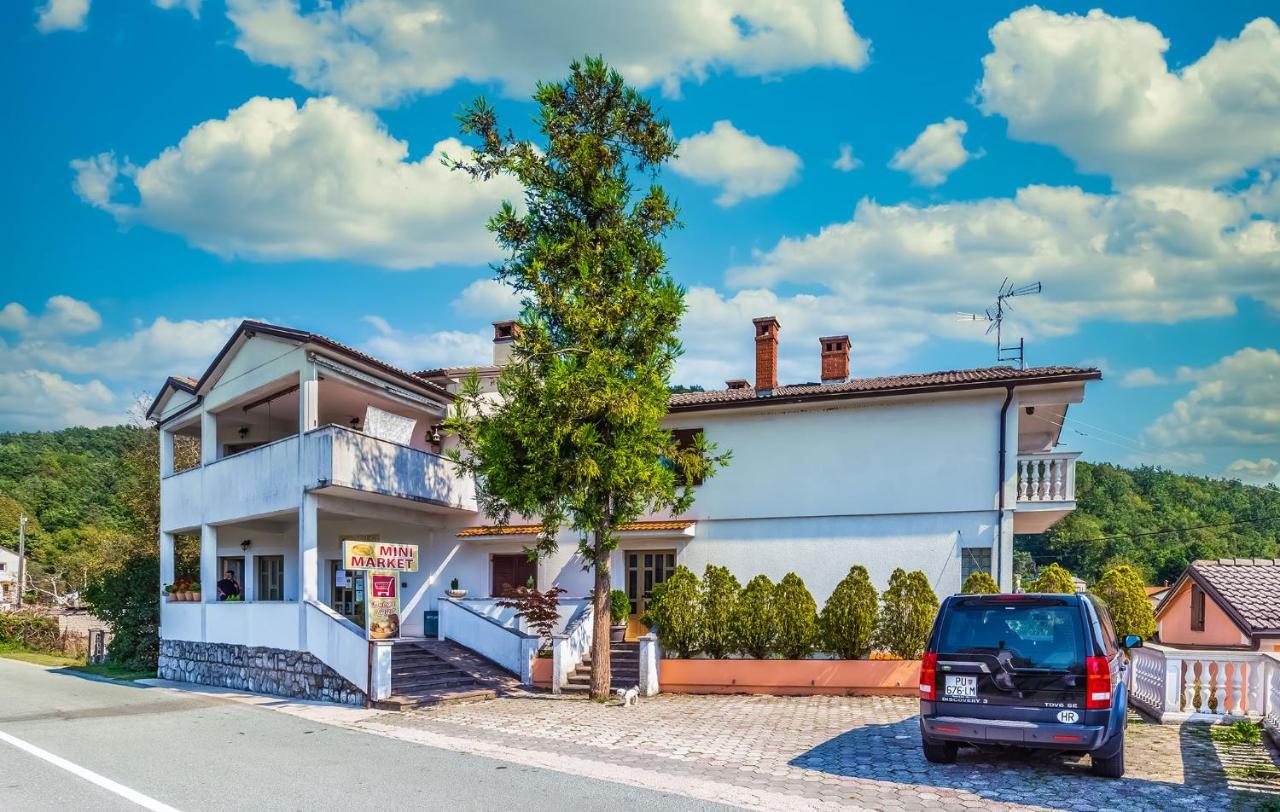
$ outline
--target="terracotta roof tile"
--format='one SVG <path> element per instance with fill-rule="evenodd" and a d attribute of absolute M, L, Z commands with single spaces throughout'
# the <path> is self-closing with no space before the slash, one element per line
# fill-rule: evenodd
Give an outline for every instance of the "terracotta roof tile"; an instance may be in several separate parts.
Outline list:
<path fill-rule="evenodd" d="M 1280 630 L 1280 559 L 1214 559 L 1194 561 L 1191 566 L 1201 578 L 1227 602 L 1251 627 L 1251 632 Z"/>
<path fill-rule="evenodd" d="M 1022 369 L 998 366 L 994 367 L 853 379 L 846 382 L 830 384 L 812 383 L 780 386 L 767 395 L 757 396 L 753 387 L 672 394 L 669 403 L 672 410 L 689 409 L 747 402 L 765 403 L 771 400 L 815 398 L 866 395 L 884 395 L 956 388 L 980 388 L 986 386 L 1000 386 L 1008 382 L 1053 382 L 1057 380 L 1084 380 L 1101 378 L 1099 369 L 1062 366 L 1036 367 Z"/>
<path fill-rule="evenodd" d="M 536 535 L 541 529 L 541 525 L 506 525 L 504 526 L 479 526 L 466 528 L 456 533 L 457 537 Z M 680 530 L 693 526 L 696 522 L 692 520 L 669 520 L 665 521 L 646 521 L 621 524 L 616 529 L 621 532 L 646 532 Z"/>

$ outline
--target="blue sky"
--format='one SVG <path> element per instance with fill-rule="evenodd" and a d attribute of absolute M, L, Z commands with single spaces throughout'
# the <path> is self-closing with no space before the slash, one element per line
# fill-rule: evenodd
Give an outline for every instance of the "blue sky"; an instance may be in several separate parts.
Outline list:
<path fill-rule="evenodd" d="M 511 186 L 478 187 L 439 167 L 439 154 L 461 149 L 454 113 L 481 93 L 520 134 L 532 136 L 531 82 L 561 77 L 574 54 L 600 52 L 659 102 L 683 148 L 661 179 L 679 202 L 685 227 L 669 240 L 670 270 L 690 291 L 679 381 L 710 386 L 751 373 L 750 317 L 780 316 L 784 381 L 816 379 L 818 335 L 850 333 L 855 375 L 990 365 L 993 343 L 953 314 L 985 308 L 1004 277 L 1045 283 L 1043 295 L 1019 301 L 1011 330 L 1026 337 L 1031 364 L 1100 364 L 1107 376 L 1069 416 L 1067 441 L 1096 460 L 1151 464 L 1262 483 L 1280 476 L 1280 182 L 1280 34 L 1264 3 L 1052 4 L 877 4 L 721 2 L 704 4 L 701 18 L 679 2 L 579 8 L 558 1 L 485 19 L 482 3 L 297 3 L 284 0 L 58 0 L 0 6 L 7 125 L 0 133 L 12 193 L 1 226 L 5 250 L 0 309 L 0 431 L 114 423 L 169 373 L 198 374 L 237 320 L 248 316 L 325 333 L 411 368 L 484 360 L 490 321 L 510 314 L 510 298 L 488 280 L 495 250 L 482 224 Z"/>

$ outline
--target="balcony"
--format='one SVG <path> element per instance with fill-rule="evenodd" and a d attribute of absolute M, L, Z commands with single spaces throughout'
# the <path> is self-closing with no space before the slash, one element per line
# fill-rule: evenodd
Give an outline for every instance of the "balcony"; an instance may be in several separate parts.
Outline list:
<path fill-rule="evenodd" d="M 311 487 L 343 490 L 378 500 L 408 500 L 424 507 L 468 511 L 476 510 L 474 487 L 471 478 L 457 475 L 451 462 L 440 455 L 381 439 L 337 425 L 328 425 L 305 434 L 305 464 L 309 474 L 303 478 Z"/>
<path fill-rule="evenodd" d="M 1019 455 L 1017 461 L 1017 491 L 1014 533 L 1041 533 L 1075 509 L 1075 463 L 1081 452 L 1054 452 Z"/>

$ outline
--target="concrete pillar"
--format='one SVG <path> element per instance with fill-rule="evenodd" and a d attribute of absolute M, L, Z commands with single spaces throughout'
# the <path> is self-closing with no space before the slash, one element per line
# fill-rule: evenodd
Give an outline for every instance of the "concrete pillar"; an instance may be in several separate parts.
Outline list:
<path fill-rule="evenodd" d="M 1004 514 L 1003 531 L 1003 538 L 996 539 L 996 544 L 992 552 L 993 562 L 993 569 L 999 572 L 998 585 L 1003 592 L 1008 593 L 1013 591 L 1014 510 L 1006 510 Z"/>
<path fill-rule="evenodd" d="M 244 552 L 244 569 L 243 582 L 241 586 L 242 590 L 242 597 L 244 601 L 253 601 L 256 597 L 256 572 L 254 556 L 250 549 Z"/>
<path fill-rule="evenodd" d="M 175 538 L 173 533 L 160 532 L 159 537 L 160 577 L 161 587 L 172 584 L 175 578 Z"/>
<path fill-rule="evenodd" d="M 370 642 L 370 682 L 368 696 L 371 701 L 377 701 L 386 699 L 391 696 L 391 670 L 393 641 L 384 640 Z"/>
<path fill-rule="evenodd" d="M 174 471 L 174 437 L 172 431 L 162 428 L 159 431 L 160 450 L 159 451 L 159 472 L 161 477 L 170 476 Z"/>
<path fill-rule="evenodd" d="M 317 497 L 312 493 L 304 493 L 299 511 L 298 540 L 298 557 L 299 597 L 302 602 L 319 600 L 319 561 L 318 556 Z"/>
<path fill-rule="evenodd" d="M 646 697 L 655 695 L 660 691 L 659 678 L 659 664 L 660 653 L 658 637 L 652 632 L 639 638 L 639 693 Z"/>
<path fill-rule="evenodd" d="M 316 429 L 319 423 L 318 390 L 319 380 L 314 362 L 308 361 L 300 371 L 299 406 L 299 434 Z"/>
<path fill-rule="evenodd" d="M 216 584 L 219 579 L 217 553 L 217 527 L 205 523 L 201 528 L 200 575 L 202 601 L 207 602 L 216 602 Z"/>
<path fill-rule="evenodd" d="M 214 413 L 204 412 L 201 417 L 201 464 L 207 464 L 216 461 L 218 457 L 217 417 Z"/>

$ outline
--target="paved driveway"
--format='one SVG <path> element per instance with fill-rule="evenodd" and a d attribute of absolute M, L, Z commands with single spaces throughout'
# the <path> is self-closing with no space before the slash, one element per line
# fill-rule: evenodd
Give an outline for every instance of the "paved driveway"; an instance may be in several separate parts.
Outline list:
<path fill-rule="evenodd" d="M 765 807 L 824 808 L 837 805 L 881 809 L 1250 809 L 1280 802 L 1273 754 L 1257 745 L 1231 752 L 1211 739 L 1207 726 L 1159 726 L 1132 718 L 1127 745 L 1128 774 L 1119 781 L 1096 778 L 1089 773 L 1088 759 L 1039 755 L 1017 758 L 963 749 L 957 765 L 929 765 L 921 756 L 914 698 L 695 696 L 670 695 L 644 700 L 635 708 L 596 704 L 579 698 L 519 697 L 377 717 L 375 724 L 396 734 L 417 732 L 515 750 L 558 754 L 589 770 L 594 763 L 602 771 L 621 765 L 670 777 L 670 787 L 678 793 L 683 782 L 696 783 L 705 799 L 707 786 L 734 786 L 738 791 L 719 800 Z"/>

